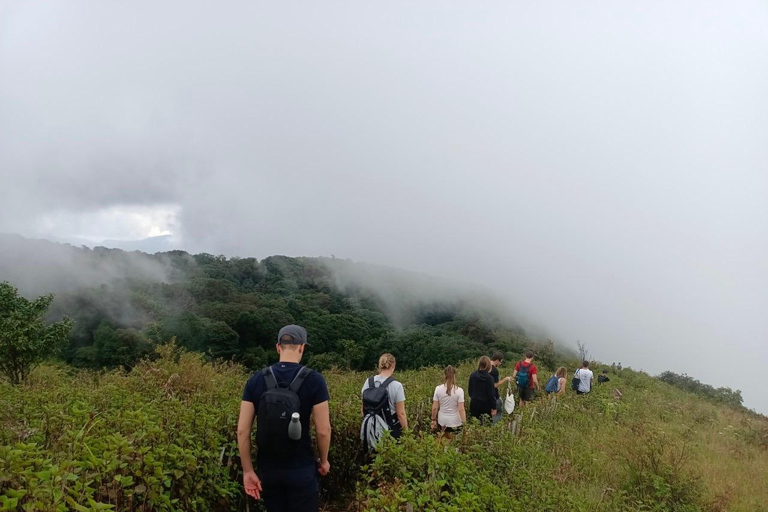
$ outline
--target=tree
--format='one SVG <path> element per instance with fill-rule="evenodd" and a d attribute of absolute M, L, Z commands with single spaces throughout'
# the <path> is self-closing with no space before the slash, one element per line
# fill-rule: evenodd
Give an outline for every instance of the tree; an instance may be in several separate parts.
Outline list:
<path fill-rule="evenodd" d="M 60 348 L 62 342 L 67 339 L 73 323 L 67 318 L 49 325 L 45 324 L 44 317 L 53 299 L 53 295 L 46 295 L 31 301 L 18 295 L 18 290 L 7 282 L 1 282 L 0 287 L 0 372 L 15 385 L 20 384 L 45 357 L 56 353 Z"/>
<path fill-rule="evenodd" d="M 577 340 L 577 342 L 576 342 L 579 352 L 579 362 L 588 361 L 590 356 L 585 344 Z"/>

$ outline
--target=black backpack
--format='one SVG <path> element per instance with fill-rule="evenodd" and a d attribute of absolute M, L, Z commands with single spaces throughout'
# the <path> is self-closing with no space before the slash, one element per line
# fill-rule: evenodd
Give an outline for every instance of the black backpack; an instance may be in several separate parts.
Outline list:
<path fill-rule="evenodd" d="M 293 413 L 300 413 L 300 401 L 297 393 L 308 376 L 314 371 L 306 367 L 301 367 L 290 385 L 285 387 L 278 384 L 271 367 L 262 369 L 267 389 L 258 400 L 256 443 L 260 454 L 269 458 L 278 458 L 283 459 L 295 457 L 299 452 L 301 445 L 301 439 L 297 440 L 289 439 L 288 428 Z"/>
<path fill-rule="evenodd" d="M 580 384 L 579 371 L 581 370 L 577 370 L 572 379 L 571 387 L 573 391 L 578 391 Z"/>
<path fill-rule="evenodd" d="M 376 388 L 374 376 L 371 376 L 368 380 L 368 387 L 363 393 L 363 410 L 364 416 L 362 428 L 362 437 L 365 445 L 370 452 L 385 433 L 383 432 L 388 428 L 394 435 L 398 435 L 400 431 L 400 424 L 396 414 L 391 408 L 389 398 L 388 385 L 395 380 L 392 376 L 388 378 Z M 386 424 L 386 428 L 379 422 L 374 420 L 376 416 L 382 418 Z"/>

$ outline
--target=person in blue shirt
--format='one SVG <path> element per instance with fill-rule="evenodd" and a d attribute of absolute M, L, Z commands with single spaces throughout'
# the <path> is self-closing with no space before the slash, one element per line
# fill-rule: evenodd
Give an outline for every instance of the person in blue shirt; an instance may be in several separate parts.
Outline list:
<path fill-rule="evenodd" d="M 319 508 L 319 476 L 327 475 L 330 470 L 328 456 L 331 438 L 331 428 L 329 414 L 329 396 L 326 382 L 319 372 L 309 371 L 296 393 L 300 402 L 301 443 L 298 450 L 292 454 L 270 454 L 268 450 L 257 450 L 255 469 L 251 457 L 251 432 L 259 407 L 259 400 L 268 389 L 265 373 L 266 369 L 254 374 L 245 385 L 242 398 L 238 426 L 238 444 L 243 470 L 243 481 L 246 493 L 256 499 L 263 499 L 267 512 L 317 512 Z M 307 332 L 302 326 L 290 325 L 280 329 L 276 346 L 280 362 L 269 367 L 278 387 L 288 388 L 303 368 L 300 364 L 306 344 Z M 315 426 L 319 458 L 314 456 L 310 434 L 310 416 Z"/>

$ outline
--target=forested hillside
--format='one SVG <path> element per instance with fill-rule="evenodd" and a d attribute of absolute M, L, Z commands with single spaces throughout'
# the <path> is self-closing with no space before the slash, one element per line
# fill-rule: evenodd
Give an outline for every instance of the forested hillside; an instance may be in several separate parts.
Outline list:
<path fill-rule="evenodd" d="M 244 497 L 236 445 L 236 424 L 241 390 L 251 371 L 275 359 L 275 333 L 287 322 L 307 326 L 311 345 L 303 362 L 323 372 L 329 385 L 332 427 L 331 472 L 322 483 L 325 510 L 404 511 L 517 511 L 530 510 L 723 512 L 767 510 L 768 428 L 765 417 L 743 409 L 739 391 L 709 386 L 687 376 L 667 372 L 657 379 L 628 368 L 608 367 L 610 380 L 585 397 L 569 393 L 555 401 L 542 396 L 493 427 L 472 422 L 448 445 L 430 432 L 431 398 L 445 364 L 455 364 L 498 349 L 510 360 L 534 347 L 543 383 L 560 364 L 571 374 L 581 361 L 518 326 L 497 298 L 490 294 L 411 273 L 333 259 L 274 256 L 262 260 L 173 252 L 151 255 L 98 248 L 94 250 L 0 236 L 0 281 L 7 280 L 0 305 L 9 313 L 3 335 L 43 333 L 42 320 L 21 331 L 13 316 L 46 309 L 50 296 L 31 302 L 16 296 L 16 289 L 32 299 L 42 289 L 56 293 L 47 320 L 73 319 L 60 323 L 63 342 L 61 361 L 34 359 L 20 381 L 0 379 L 0 510 L 236 511 L 260 509 Z M 386 442 L 371 460 L 362 453 L 360 440 L 360 386 L 383 351 L 393 352 L 398 359 L 397 377 L 404 384 L 409 428 L 400 443 Z M 465 387 L 473 362 L 459 365 L 459 384 Z M 24 343 L 5 343 L 11 352 Z"/>
<path fill-rule="evenodd" d="M 62 353 L 63 359 L 74 366 L 92 368 L 123 366 L 130 369 L 140 358 L 153 354 L 156 345 L 175 338 L 178 345 L 214 358 L 233 360 L 255 369 L 274 359 L 275 332 L 284 324 L 297 323 L 307 327 L 310 344 L 308 364 L 320 370 L 334 368 L 358 370 L 371 368 L 382 351 L 390 351 L 408 368 L 454 363 L 500 348 L 512 358 L 535 344 L 540 358 L 551 361 L 554 356 L 554 346 L 545 339 L 536 339 L 510 320 L 511 316 L 490 294 L 454 287 L 423 275 L 328 258 L 293 258 L 275 255 L 259 261 L 253 258 L 229 258 L 207 254 L 190 255 L 181 250 L 153 255 L 101 248 L 89 249 L 6 236 L 0 263 L 0 281 L 7 280 L 25 294 L 53 292 L 56 296 L 50 314 L 51 320 L 67 315 L 76 322 Z"/>

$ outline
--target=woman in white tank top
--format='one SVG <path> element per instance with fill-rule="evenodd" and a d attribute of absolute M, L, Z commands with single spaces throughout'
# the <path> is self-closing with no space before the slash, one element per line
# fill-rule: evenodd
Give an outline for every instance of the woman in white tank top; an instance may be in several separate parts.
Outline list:
<path fill-rule="evenodd" d="M 452 434 L 459 432 L 462 426 L 466 421 L 466 415 L 464 403 L 464 390 L 456 385 L 456 373 L 454 368 L 449 365 L 444 370 L 445 379 L 444 383 L 436 387 L 433 397 L 432 416 L 432 429 L 440 431 L 448 437 L 452 437 Z"/>

